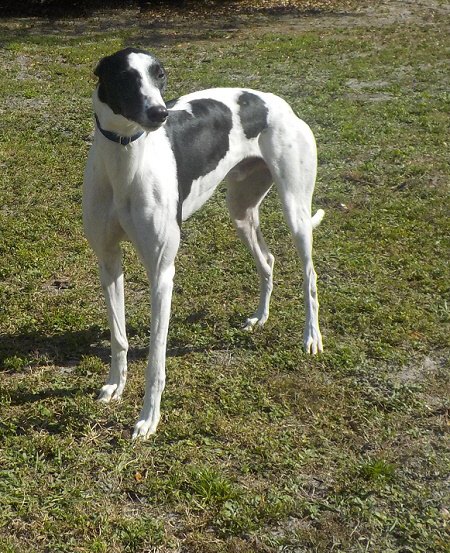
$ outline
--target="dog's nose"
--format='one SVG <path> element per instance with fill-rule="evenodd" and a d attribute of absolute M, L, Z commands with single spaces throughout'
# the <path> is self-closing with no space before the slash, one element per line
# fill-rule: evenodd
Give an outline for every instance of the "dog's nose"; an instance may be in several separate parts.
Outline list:
<path fill-rule="evenodd" d="M 159 105 L 157 106 L 153 106 L 147 109 L 147 116 L 150 122 L 155 123 L 162 123 L 167 119 L 168 115 L 168 111 L 165 106 Z"/>

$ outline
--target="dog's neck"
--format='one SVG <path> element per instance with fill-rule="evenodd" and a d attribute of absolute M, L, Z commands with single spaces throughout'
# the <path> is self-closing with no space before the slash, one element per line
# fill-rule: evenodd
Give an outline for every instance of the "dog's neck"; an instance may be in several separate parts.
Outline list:
<path fill-rule="evenodd" d="M 95 116 L 96 125 L 101 134 L 110 141 L 118 144 L 126 146 L 140 138 L 144 133 L 143 129 L 131 137 L 118 135 L 117 133 L 113 132 L 103 129 L 98 118 L 96 114 Z"/>
<path fill-rule="evenodd" d="M 142 129 L 139 125 L 127 119 L 121 115 L 115 114 L 107 104 L 100 101 L 97 90 L 94 91 L 93 98 L 93 102 L 94 112 L 98 121 L 98 127 L 103 130 L 121 137 L 132 137 L 140 133 Z"/>

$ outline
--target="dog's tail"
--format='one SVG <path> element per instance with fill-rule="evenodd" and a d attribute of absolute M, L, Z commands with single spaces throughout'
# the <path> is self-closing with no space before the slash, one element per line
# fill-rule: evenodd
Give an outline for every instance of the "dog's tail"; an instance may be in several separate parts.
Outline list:
<path fill-rule="evenodd" d="M 325 213 L 323 209 L 319 209 L 311 219 L 312 227 L 313 229 L 317 227 L 321 222 L 323 218 Z"/>

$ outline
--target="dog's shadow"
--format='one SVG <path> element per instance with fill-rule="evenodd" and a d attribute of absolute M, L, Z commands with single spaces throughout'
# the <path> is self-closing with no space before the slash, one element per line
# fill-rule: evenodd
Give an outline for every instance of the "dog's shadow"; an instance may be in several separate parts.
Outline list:
<path fill-rule="evenodd" d="M 19 371 L 31 365 L 52 364 L 62 367 L 74 366 L 86 355 L 95 355 L 106 360 L 109 354 L 109 347 L 105 343 L 109 338 L 109 332 L 95 325 L 85 330 L 75 331 L 67 331 L 53 334 L 37 331 L 26 332 L 15 334 L 4 334 L 0 336 L 0 371 Z"/>
<path fill-rule="evenodd" d="M 77 368 L 85 356 L 97 356 L 106 364 L 109 360 L 109 332 L 97 326 L 93 326 L 85 330 L 60 332 L 50 335 L 44 332 L 35 331 L 0 335 L 0 378 L 19 375 L 17 385 L 0 388 L 0 405 L 4 399 L 7 405 L 20 408 L 16 416 L 4 417 L 0 421 L 0 436 L 12 434 L 16 435 L 27 434 L 32 429 L 44 430 L 50 434 L 63 434 L 66 430 L 82 432 L 88 416 L 84 411 L 89 402 L 81 402 L 76 399 L 81 396 L 93 398 L 98 394 L 98 388 L 94 386 L 92 378 L 86 378 L 83 383 L 82 373 L 77 374 Z M 44 366 L 54 366 L 55 378 L 42 389 L 21 385 L 20 373 L 25 374 L 37 371 Z M 61 400 L 61 408 L 54 409 L 48 406 L 54 404 L 53 400 Z"/>
<path fill-rule="evenodd" d="M 105 365 L 110 363 L 110 332 L 108 328 L 93 325 L 88 329 L 49 334 L 44 331 L 37 331 L 0 335 L 0 378 L 3 373 L 11 373 L 25 371 L 32 367 L 47 365 L 54 365 L 61 371 L 74 369 L 85 357 L 93 356 L 99 358 Z M 192 353 L 200 353 L 231 347 L 229 343 L 224 344 L 224 339 L 211 336 L 207 344 L 203 339 L 199 344 L 187 344 L 170 333 L 166 352 L 168 357 L 177 357 Z M 130 346 L 128 357 L 130 361 L 146 359 L 148 355 L 148 351 L 150 328 L 138 329 L 127 325 L 127 335 L 130 340 Z M 203 321 L 207 325 L 213 325 L 213 321 L 209 321 L 204 312 L 198 311 L 184 318 L 173 315 L 171 325 L 175 327 L 189 325 Z M 237 332 L 241 337 L 235 339 L 237 347 L 244 347 L 252 349 L 252 345 L 249 341 L 250 334 Z M 228 328 L 239 331 L 242 327 L 242 317 L 235 314 L 228 319 Z"/>
<path fill-rule="evenodd" d="M 92 400 L 97 397 L 100 386 L 107 373 L 106 369 L 101 379 L 89 372 L 89 364 L 84 366 L 83 360 L 90 357 L 97 357 L 102 365 L 107 366 L 110 362 L 110 334 L 109 329 L 95 325 L 85 330 L 59 332 L 51 335 L 41 331 L 0 335 L 0 378 L 33 372 L 44 366 L 54 366 L 55 378 L 43 389 L 20 385 L 20 377 L 17 385 L 6 388 L 0 385 L 0 405 L 4 399 L 9 406 L 20 408 L 15 417 L 0 419 L 0 441 L 3 435 L 24 435 L 29 433 L 31 429 L 45 430 L 48 434 L 69 434 L 82 436 L 86 428 L 86 422 L 97 416 L 97 411 L 93 414 Z M 181 339 L 174 336 L 168 342 L 167 357 L 180 357 L 185 355 L 237 348 L 253 349 L 254 345 L 248 332 L 237 332 L 232 344 L 211 337 L 207 342 L 200 340 L 198 344 L 186 343 Z M 148 358 L 148 340 L 149 329 L 127 327 L 127 334 L 132 344 L 128 353 L 129 362 Z M 206 312 L 200 311 L 183 318 L 173 317 L 174 326 L 184 326 L 204 321 L 209 324 Z M 236 331 L 240 326 L 241 318 L 235 314 L 227 321 Z M 54 405 L 59 399 L 62 406 L 55 411 L 50 405 Z M 107 424 L 119 424 L 110 420 Z"/>

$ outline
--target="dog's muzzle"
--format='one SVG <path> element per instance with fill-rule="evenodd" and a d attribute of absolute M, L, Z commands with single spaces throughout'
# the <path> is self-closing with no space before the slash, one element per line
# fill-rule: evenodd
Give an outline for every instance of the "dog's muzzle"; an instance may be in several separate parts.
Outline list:
<path fill-rule="evenodd" d="M 161 105 L 156 106 L 152 106 L 146 110 L 146 115 L 148 120 L 151 125 L 159 126 L 165 122 L 168 116 L 168 111 L 165 106 Z"/>

